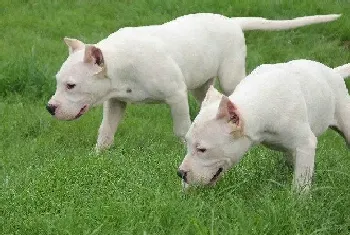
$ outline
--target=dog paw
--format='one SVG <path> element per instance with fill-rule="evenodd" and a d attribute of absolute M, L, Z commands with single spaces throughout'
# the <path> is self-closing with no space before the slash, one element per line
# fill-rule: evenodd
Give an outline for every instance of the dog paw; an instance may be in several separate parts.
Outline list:
<path fill-rule="evenodd" d="M 114 141 L 114 138 L 109 136 L 101 136 L 101 134 L 98 138 L 97 142 L 95 146 L 95 152 L 98 154 L 106 150 L 110 149 Z"/>
<path fill-rule="evenodd" d="M 90 150 L 88 156 L 89 157 L 95 157 L 99 155 L 100 153 L 101 152 L 97 152 L 95 148 L 94 148 Z"/>
<path fill-rule="evenodd" d="M 310 194 L 311 185 L 309 184 L 302 185 L 298 184 L 295 183 L 293 186 L 293 192 L 300 196 L 306 196 Z"/>
<path fill-rule="evenodd" d="M 100 154 L 107 150 L 111 147 L 111 144 L 96 144 L 95 148 L 94 149 L 95 154 L 99 155 Z"/>

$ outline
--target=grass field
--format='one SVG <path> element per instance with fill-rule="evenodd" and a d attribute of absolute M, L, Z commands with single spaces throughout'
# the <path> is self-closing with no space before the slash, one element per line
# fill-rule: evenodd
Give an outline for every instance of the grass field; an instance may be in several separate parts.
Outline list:
<path fill-rule="evenodd" d="M 45 109 L 45 104 L 55 89 L 55 74 L 67 55 L 67 49 L 62 40 L 64 36 L 75 37 L 87 42 L 95 43 L 120 27 L 162 23 L 184 14 L 199 12 L 213 12 L 231 16 L 260 16 L 276 19 L 285 19 L 305 15 L 339 13 L 344 14 L 337 22 L 281 32 L 246 32 L 248 51 L 247 67 L 248 72 L 261 63 L 280 62 L 300 58 L 315 59 L 334 67 L 350 61 L 350 2 L 346 0 L 329 1 L 321 0 L 273 0 L 269 1 L 257 0 L 240 1 L 236 0 L 169 0 L 77 1 L 39 0 L 0 0 L 0 234 L 201 234 L 350 234 L 350 152 L 345 147 L 344 142 L 336 133 L 329 131 L 319 139 L 314 180 L 310 196 L 301 199 L 291 193 L 292 170 L 285 166 L 281 154 L 258 146 L 248 153 L 239 165 L 227 173 L 215 188 L 200 188 L 183 195 L 176 171 L 185 153 L 184 147 L 172 133 L 170 111 L 166 105 L 130 105 L 117 133 L 114 148 L 98 156 L 92 153 L 102 115 L 100 107 L 95 108 L 77 121 L 69 122 L 53 120 Z M 198 105 L 191 97 L 191 114 L 193 119 L 198 111 Z"/>

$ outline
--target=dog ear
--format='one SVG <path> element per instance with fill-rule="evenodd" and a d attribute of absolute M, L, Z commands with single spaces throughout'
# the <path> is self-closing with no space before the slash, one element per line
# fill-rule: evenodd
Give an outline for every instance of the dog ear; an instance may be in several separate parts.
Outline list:
<path fill-rule="evenodd" d="M 242 121 L 239 113 L 236 106 L 234 104 L 229 98 L 223 95 L 220 102 L 217 115 L 217 118 L 220 119 L 224 118 L 225 120 L 233 126 L 233 131 L 236 131 L 241 130 L 242 125 Z"/>
<path fill-rule="evenodd" d="M 103 55 L 101 50 L 93 45 L 86 45 L 85 47 L 84 62 L 86 63 L 90 63 L 95 64 L 101 67 L 103 67 L 104 63 L 104 60 Z"/>
<path fill-rule="evenodd" d="M 82 42 L 76 39 L 72 39 L 65 37 L 64 39 L 64 43 L 65 42 L 69 49 L 69 54 L 71 54 L 78 50 L 80 50 L 84 48 L 85 44 Z"/>
<path fill-rule="evenodd" d="M 222 95 L 213 85 L 210 85 L 208 89 L 205 97 L 202 103 L 202 106 L 204 106 L 215 101 L 217 101 L 221 99 Z"/>

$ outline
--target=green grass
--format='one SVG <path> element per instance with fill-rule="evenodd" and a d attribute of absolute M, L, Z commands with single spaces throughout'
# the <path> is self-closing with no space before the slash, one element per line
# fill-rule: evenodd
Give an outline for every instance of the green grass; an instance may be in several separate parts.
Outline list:
<path fill-rule="evenodd" d="M 101 117 L 101 108 L 96 108 L 77 121 L 65 122 L 52 119 L 45 109 L 45 104 L 55 89 L 54 76 L 67 55 L 67 49 L 62 40 L 64 36 L 75 37 L 90 43 L 96 42 L 121 27 L 162 23 L 184 14 L 198 12 L 213 12 L 233 16 L 261 16 L 276 19 L 283 19 L 306 15 L 336 13 L 344 14 L 339 21 L 325 25 L 316 25 L 290 31 L 278 32 L 246 32 L 248 51 L 247 67 L 249 72 L 259 64 L 285 61 L 298 58 L 314 59 L 335 67 L 350 61 L 348 42 L 350 41 L 350 4 L 348 0 L 329 1 L 321 0 L 296 1 L 226 0 L 186 0 L 88 1 L 0 0 L 0 7 L 0 129 L 0 234 L 216 234 L 350 234 L 350 154 L 343 141 L 336 133 L 329 131 L 319 139 L 314 180 L 310 196 L 299 198 L 291 193 L 292 170 L 285 166 L 282 155 L 262 147 L 255 148 L 248 153 L 239 165 L 227 173 L 215 188 L 198 188 L 183 195 L 176 171 L 185 153 L 184 147 L 172 133 L 170 110 L 164 105 L 132 105 L 128 107 L 125 119 L 120 126 L 113 148 L 99 156 L 92 154 Z M 193 119 L 198 111 L 198 105 L 191 98 L 191 114 Z"/>

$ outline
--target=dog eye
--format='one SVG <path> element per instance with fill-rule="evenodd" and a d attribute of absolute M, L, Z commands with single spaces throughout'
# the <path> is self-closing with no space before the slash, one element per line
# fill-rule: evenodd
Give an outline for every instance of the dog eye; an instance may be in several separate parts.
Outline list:
<path fill-rule="evenodd" d="M 68 84 L 66 85 L 67 89 L 72 89 L 77 85 L 75 84 Z"/>
<path fill-rule="evenodd" d="M 197 148 L 198 151 L 202 153 L 206 152 L 207 149 L 205 148 Z"/>

